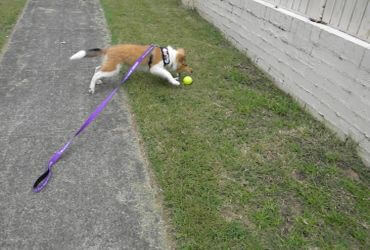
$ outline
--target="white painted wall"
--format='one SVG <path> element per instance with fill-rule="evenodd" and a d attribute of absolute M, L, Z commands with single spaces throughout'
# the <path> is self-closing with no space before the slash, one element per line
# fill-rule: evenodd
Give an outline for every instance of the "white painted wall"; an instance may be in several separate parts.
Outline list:
<path fill-rule="evenodd" d="M 264 0 L 264 1 L 285 9 L 290 10 L 301 15 L 323 21 L 334 28 L 359 38 L 370 43 L 370 0 Z"/>
<path fill-rule="evenodd" d="M 274 80 L 277 86 L 294 97 L 317 118 L 336 131 L 341 138 L 350 137 L 359 143 L 359 152 L 366 164 L 370 167 L 370 44 L 327 26 L 311 22 L 308 19 L 260 0 L 182 0 L 184 4 L 192 6 L 207 20 L 219 28 L 236 47 L 247 54 L 257 65 L 268 73 Z"/>

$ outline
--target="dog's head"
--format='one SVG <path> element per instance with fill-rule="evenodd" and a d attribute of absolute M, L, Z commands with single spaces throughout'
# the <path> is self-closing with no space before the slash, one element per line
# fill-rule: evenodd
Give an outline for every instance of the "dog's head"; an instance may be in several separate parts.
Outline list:
<path fill-rule="evenodd" d="M 190 68 L 186 63 L 186 61 L 185 50 L 182 48 L 178 49 L 177 48 L 176 55 L 177 67 L 176 71 L 179 73 L 184 72 L 191 73 L 193 72 L 192 68 Z"/>

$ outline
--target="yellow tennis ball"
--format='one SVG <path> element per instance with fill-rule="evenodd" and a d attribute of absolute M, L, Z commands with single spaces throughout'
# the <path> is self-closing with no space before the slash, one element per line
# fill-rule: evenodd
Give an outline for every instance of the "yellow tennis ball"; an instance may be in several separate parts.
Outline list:
<path fill-rule="evenodd" d="M 186 85 L 188 85 L 192 84 L 193 81 L 191 77 L 189 76 L 185 76 L 183 79 L 183 83 Z"/>

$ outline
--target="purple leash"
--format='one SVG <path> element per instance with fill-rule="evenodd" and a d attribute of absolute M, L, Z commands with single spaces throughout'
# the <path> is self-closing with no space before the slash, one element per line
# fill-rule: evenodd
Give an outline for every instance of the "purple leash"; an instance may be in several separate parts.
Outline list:
<path fill-rule="evenodd" d="M 70 145 L 74 139 L 102 112 L 105 107 L 110 101 L 118 90 L 120 86 L 118 86 L 104 99 L 90 116 L 86 120 L 79 129 L 67 143 L 61 148 L 56 152 L 53 155 L 50 159 L 46 170 L 36 181 L 33 186 L 33 192 L 40 192 L 44 188 L 45 188 L 52 175 L 52 167 L 60 158 Z M 132 74 L 145 58 L 145 57 L 149 55 L 155 47 L 155 45 L 150 45 L 146 51 L 139 57 L 124 76 L 121 82 L 121 84 L 127 81 L 131 74 Z"/>

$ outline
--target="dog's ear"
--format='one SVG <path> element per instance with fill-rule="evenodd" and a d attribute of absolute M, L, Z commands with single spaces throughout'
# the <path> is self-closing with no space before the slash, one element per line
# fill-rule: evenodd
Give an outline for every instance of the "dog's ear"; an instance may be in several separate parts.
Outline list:
<path fill-rule="evenodd" d="M 185 62 L 185 50 L 182 48 L 178 49 L 177 50 L 177 58 L 178 62 L 183 63 Z"/>
<path fill-rule="evenodd" d="M 178 54 L 183 55 L 181 56 L 185 56 L 185 50 L 182 48 L 178 48 L 180 49 L 177 49 Z"/>

